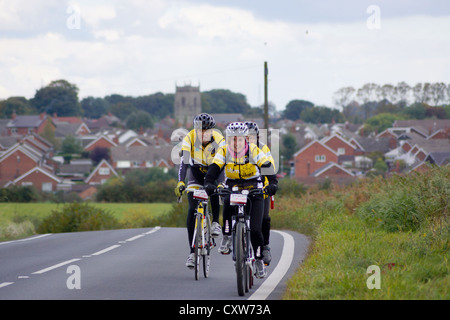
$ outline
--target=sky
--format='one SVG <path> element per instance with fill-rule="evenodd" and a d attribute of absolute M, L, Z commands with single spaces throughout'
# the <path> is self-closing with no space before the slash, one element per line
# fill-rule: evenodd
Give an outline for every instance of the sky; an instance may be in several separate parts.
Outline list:
<path fill-rule="evenodd" d="M 131 96 L 149 95 L 157 92 L 174 93 L 176 87 L 188 84 L 201 87 L 201 91 L 225 89 L 244 94 L 250 106 L 260 106 L 264 101 L 264 61 L 268 64 L 268 98 L 281 112 L 289 101 L 297 99 L 308 100 L 316 105 L 334 107 L 333 94 L 340 88 L 351 86 L 357 89 L 367 83 L 396 84 L 403 81 L 411 85 L 421 82 L 443 82 L 450 85 L 450 0 L 315 0 L 79 0 L 0 0 L 0 100 L 16 95 L 31 99 L 37 90 L 55 80 L 64 79 L 78 86 L 80 100 L 88 96 L 101 97 L 112 94 Z"/>

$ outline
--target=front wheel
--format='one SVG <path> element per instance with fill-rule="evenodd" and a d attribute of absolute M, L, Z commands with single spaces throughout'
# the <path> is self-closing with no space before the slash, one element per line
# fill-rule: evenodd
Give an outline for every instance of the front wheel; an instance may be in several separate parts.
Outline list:
<path fill-rule="evenodd" d="M 210 219 L 208 215 L 206 215 L 204 222 L 206 225 L 204 229 L 204 238 L 203 259 L 203 268 L 204 278 L 208 278 L 209 274 L 210 262 L 210 255 L 212 242 L 211 231 L 211 224 Z"/>
<path fill-rule="evenodd" d="M 194 241 L 195 265 L 194 269 L 195 275 L 195 280 L 199 279 L 200 260 L 201 254 L 201 248 L 202 240 L 201 242 L 202 232 L 203 232 L 201 226 L 201 219 L 200 215 L 197 215 L 196 221 L 196 225 Z"/>
<path fill-rule="evenodd" d="M 247 283 L 246 252 L 246 243 L 244 235 L 244 231 L 245 225 L 241 222 L 237 222 L 236 225 L 236 235 L 235 233 L 236 238 L 235 242 L 236 246 L 235 251 L 236 259 L 235 264 L 237 280 L 237 287 L 239 296 L 243 296 L 248 289 L 246 291 Z"/>

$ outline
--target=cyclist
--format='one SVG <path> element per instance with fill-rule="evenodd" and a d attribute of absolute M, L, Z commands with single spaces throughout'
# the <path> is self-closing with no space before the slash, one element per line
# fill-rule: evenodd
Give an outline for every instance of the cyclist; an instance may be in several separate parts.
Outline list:
<path fill-rule="evenodd" d="M 181 158 L 178 175 L 178 183 L 175 189 L 175 194 L 179 197 L 186 188 L 185 181 L 188 165 L 190 169 L 188 177 L 187 188 L 201 188 L 204 184 L 204 179 L 208 169 L 218 149 L 225 144 L 225 140 L 221 133 L 213 129 L 216 123 L 213 117 L 206 113 L 201 113 L 194 118 L 193 122 L 194 128 L 184 137 L 180 154 Z M 188 240 L 190 251 L 186 264 L 189 269 L 195 267 L 194 260 L 195 255 L 192 247 L 192 243 L 195 225 L 195 211 L 199 202 L 193 198 L 192 191 L 187 194 L 189 206 L 188 207 L 187 222 Z M 211 235 L 217 238 L 221 233 L 221 227 L 219 223 L 220 204 L 218 195 L 214 195 L 210 197 L 212 217 Z"/>
<path fill-rule="evenodd" d="M 235 122 L 228 125 L 226 129 L 227 144 L 218 151 L 212 163 L 208 168 L 208 172 L 205 178 L 205 189 L 209 195 L 213 194 L 216 189 L 215 181 L 220 174 L 221 170 L 225 172 L 225 178 L 224 185 L 231 189 L 234 186 L 238 186 L 240 190 L 247 189 L 263 188 L 263 178 L 261 175 L 261 168 L 273 168 L 272 164 L 264 153 L 254 144 L 249 144 L 246 138 L 248 134 L 248 128 L 243 122 Z M 261 228 L 262 224 L 263 208 L 263 194 L 255 194 L 249 196 L 250 205 L 246 206 L 250 216 L 251 232 L 250 236 L 256 259 L 256 275 L 259 279 L 265 277 L 266 273 L 265 267 L 262 258 L 262 249 L 264 242 Z M 230 201 L 229 197 L 224 197 L 223 214 L 224 225 L 223 226 L 223 239 L 218 252 L 229 255 L 232 242 L 231 236 L 231 217 L 235 208 L 230 206 Z M 277 180 L 275 174 L 268 176 L 269 184 L 266 189 L 269 194 L 275 194 L 277 187 Z"/>
<path fill-rule="evenodd" d="M 263 260 L 266 265 L 270 265 L 271 259 L 271 254 L 269 245 L 270 235 L 270 225 L 271 219 L 269 215 L 271 197 L 265 194 L 264 199 L 264 211 L 262 223 L 262 231 L 264 239 L 264 244 L 262 252 L 263 256 Z M 245 123 L 249 129 L 248 140 L 250 144 L 254 144 L 258 146 L 266 155 L 275 169 L 275 162 L 270 151 L 269 147 L 260 140 L 260 133 L 259 128 L 256 122 L 247 121 Z M 265 187 L 269 182 L 266 176 L 264 182 Z"/>

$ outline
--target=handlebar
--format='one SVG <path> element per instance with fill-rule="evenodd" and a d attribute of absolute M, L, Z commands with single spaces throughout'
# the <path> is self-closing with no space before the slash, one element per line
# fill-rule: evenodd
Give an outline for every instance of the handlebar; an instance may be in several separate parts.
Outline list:
<path fill-rule="evenodd" d="M 241 194 L 245 194 L 244 191 L 248 191 L 247 195 L 260 194 L 264 194 L 266 193 L 264 189 L 252 189 L 248 190 L 248 189 L 233 191 L 229 189 L 225 188 L 217 188 L 214 194 L 222 195 L 229 195 L 234 193 Z"/>

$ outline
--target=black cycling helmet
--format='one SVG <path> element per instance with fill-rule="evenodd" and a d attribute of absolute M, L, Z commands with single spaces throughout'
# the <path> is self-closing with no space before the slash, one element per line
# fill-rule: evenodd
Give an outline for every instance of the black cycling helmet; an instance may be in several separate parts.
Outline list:
<path fill-rule="evenodd" d="M 216 125 L 216 123 L 213 117 L 210 115 L 206 113 L 201 113 L 194 118 L 193 122 L 194 128 L 198 129 L 202 128 L 201 129 L 205 130 L 214 128 Z"/>
<path fill-rule="evenodd" d="M 247 121 L 243 123 L 248 127 L 249 131 L 249 134 L 254 134 L 259 135 L 259 128 L 256 122 L 248 121 Z"/>

